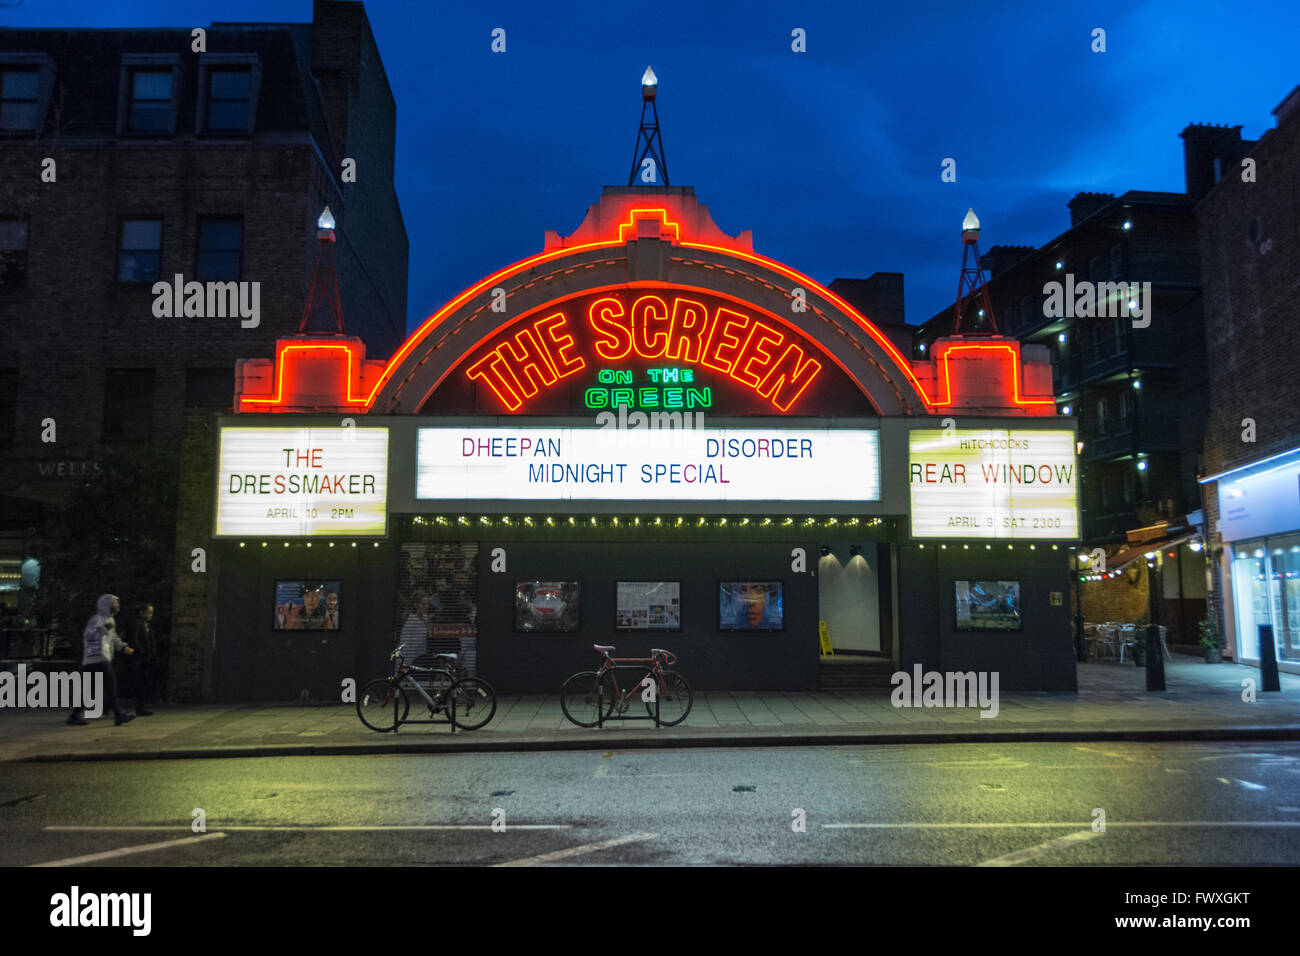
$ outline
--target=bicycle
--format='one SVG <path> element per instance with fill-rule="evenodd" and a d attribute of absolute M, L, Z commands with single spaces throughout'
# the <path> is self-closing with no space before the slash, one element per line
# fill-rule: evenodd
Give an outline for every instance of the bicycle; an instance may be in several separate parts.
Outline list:
<path fill-rule="evenodd" d="M 406 663 L 401 644 L 389 658 L 394 661 L 393 674 L 370 681 L 358 695 L 356 705 L 358 716 L 364 725 L 378 732 L 395 732 L 403 722 L 431 723 L 438 713 L 445 712 L 454 729 L 475 730 L 486 725 L 495 714 L 497 703 L 494 691 L 488 683 L 480 678 L 466 676 L 457 654 L 445 653 L 436 655 L 443 667 L 422 667 Z M 423 697 L 428 710 L 431 721 L 408 721 L 410 703 L 408 689 Z"/>
<path fill-rule="evenodd" d="M 673 726 L 682 722 L 689 713 L 693 702 L 692 692 L 686 679 L 679 672 L 663 669 L 676 663 L 677 658 L 672 652 L 657 648 L 652 649 L 650 658 L 615 658 L 610 654 L 616 648 L 606 645 L 592 645 L 603 657 L 599 670 L 579 672 L 566 680 L 561 690 L 561 707 L 567 719 L 581 727 L 590 727 L 602 724 L 616 709 L 620 716 L 627 712 L 635 695 L 639 695 L 645 704 L 649 720 L 657 716 L 659 725 Z M 640 672 L 625 692 L 618 683 L 617 672 L 621 670 Z"/>

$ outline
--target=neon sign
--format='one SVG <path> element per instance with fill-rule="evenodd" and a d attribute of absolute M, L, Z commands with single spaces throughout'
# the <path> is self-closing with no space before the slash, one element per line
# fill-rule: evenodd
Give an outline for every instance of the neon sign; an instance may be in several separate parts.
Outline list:
<path fill-rule="evenodd" d="M 607 293 L 573 309 L 583 318 L 575 322 L 568 311 L 556 311 L 528 321 L 494 343 L 464 371 L 467 378 L 488 387 L 509 412 L 519 411 L 527 400 L 588 367 L 583 350 L 599 361 L 663 360 L 710 369 L 758 395 L 780 412 L 787 412 L 818 377 L 823 366 L 800 336 L 726 304 L 707 305 L 696 297 L 644 293 L 629 302 Z M 693 389 L 650 377 L 656 388 L 588 390 L 586 399 L 590 408 L 661 401 L 664 407 L 712 407 L 711 389 Z M 656 369 L 661 380 L 667 372 L 684 373 L 693 369 Z"/>
<path fill-rule="evenodd" d="M 598 385 L 585 389 L 584 404 L 589 409 L 622 408 L 672 408 L 681 409 L 712 408 L 712 387 L 695 385 L 694 370 L 689 368 L 656 368 L 645 369 L 645 374 L 651 384 L 635 384 L 635 371 L 628 369 L 601 369 L 597 376 Z"/>

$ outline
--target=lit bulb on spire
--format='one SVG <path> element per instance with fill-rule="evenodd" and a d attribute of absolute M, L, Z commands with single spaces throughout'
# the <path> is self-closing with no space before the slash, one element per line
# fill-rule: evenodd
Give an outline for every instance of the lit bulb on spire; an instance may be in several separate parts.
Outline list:
<path fill-rule="evenodd" d="M 963 220 L 962 225 L 963 231 L 976 230 L 980 229 L 980 223 L 978 218 L 971 207 Z"/>
<path fill-rule="evenodd" d="M 657 86 L 657 78 L 651 66 L 648 65 L 642 77 L 642 86 Z"/>
<path fill-rule="evenodd" d="M 336 221 L 327 205 L 321 214 L 318 220 L 318 228 L 326 230 L 334 230 L 336 226 Z"/>

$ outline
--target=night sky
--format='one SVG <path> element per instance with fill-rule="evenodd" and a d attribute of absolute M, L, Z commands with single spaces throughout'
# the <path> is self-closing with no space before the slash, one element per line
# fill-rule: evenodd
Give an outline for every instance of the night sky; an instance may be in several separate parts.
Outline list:
<path fill-rule="evenodd" d="M 952 303 L 956 291 L 962 215 L 972 205 L 982 219 L 982 245 L 1043 243 L 1068 227 L 1067 199 L 1080 190 L 1184 189 L 1180 131 L 1189 122 L 1240 124 L 1250 140 L 1274 125 L 1270 112 L 1300 80 L 1295 51 L 1300 15 L 1294 0 L 1242 3 L 1178 0 L 1150 3 L 945 3 L 576 2 L 459 4 L 370 0 L 366 7 L 398 105 L 397 188 L 411 244 L 408 320 L 412 327 L 465 287 L 506 264 L 541 250 L 544 229 L 572 232 L 604 185 L 627 182 L 639 117 L 641 73 L 651 63 L 660 80 L 659 106 L 671 183 L 692 186 L 725 232 L 753 229 L 756 250 L 823 280 L 892 270 L 906 273 L 907 319 L 916 324 Z M 0 10 L 0 25 L 31 27 L 205 27 L 214 21 L 309 21 L 310 0 L 25 1 L 17 10 Z M 957 159 L 957 182 L 942 183 L 940 165 L 945 156 Z M 491 53 L 491 30 L 507 30 L 507 53 Z M 806 30 L 807 53 L 791 52 L 791 30 Z M 1090 51 L 1095 27 L 1106 29 L 1106 53 Z"/>

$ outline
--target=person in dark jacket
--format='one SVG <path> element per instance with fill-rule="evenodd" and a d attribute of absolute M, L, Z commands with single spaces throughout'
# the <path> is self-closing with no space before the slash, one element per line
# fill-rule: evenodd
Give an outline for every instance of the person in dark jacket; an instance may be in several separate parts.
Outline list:
<path fill-rule="evenodd" d="M 150 604 L 144 604 L 139 609 L 137 615 L 128 628 L 126 643 L 135 652 L 128 660 L 128 667 L 136 699 L 136 716 L 152 716 L 155 702 L 155 691 L 158 660 L 158 650 L 152 626 L 154 607 Z"/>

